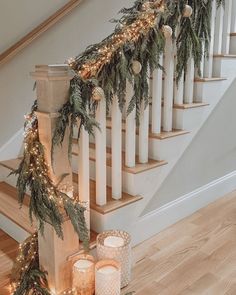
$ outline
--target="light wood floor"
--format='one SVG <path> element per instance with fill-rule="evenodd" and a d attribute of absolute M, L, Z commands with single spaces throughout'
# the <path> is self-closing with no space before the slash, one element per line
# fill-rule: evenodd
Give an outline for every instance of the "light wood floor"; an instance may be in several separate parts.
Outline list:
<path fill-rule="evenodd" d="M 135 295 L 232 295 L 236 295 L 236 191 L 221 199 L 171 227 L 133 249 L 134 258 L 135 262 L 133 270 L 133 279 L 130 285 L 126 289 L 122 291 L 122 295 L 130 291 L 136 291 Z M 0 295 L 9 295 L 9 276 L 12 265 L 12 262 L 16 255 L 17 243 L 0 230 Z"/>
<path fill-rule="evenodd" d="M 16 257 L 18 249 L 18 243 L 10 237 L 4 232 L 0 229 L 0 295 L 9 295 L 10 293 L 10 288 L 9 283 L 10 279 L 11 269 L 13 265 L 13 262 Z"/>
<path fill-rule="evenodd" d="M 129 291 L 136 291 L 135 295 L 232 295 L 236 295 L 236 191 L 221 199 L 162 232 L 149 240 L 134 248 L 133 252 L 135 263 L 133 270 L 133 279 L 131 283 L 122 293 L 123 294 Z"/>

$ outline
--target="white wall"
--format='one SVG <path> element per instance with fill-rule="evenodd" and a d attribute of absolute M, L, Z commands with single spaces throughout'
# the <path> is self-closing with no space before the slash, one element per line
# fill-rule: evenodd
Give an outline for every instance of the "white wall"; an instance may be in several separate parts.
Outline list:
<path fill-rule="evenodd" d="M 117 12 L 124 6 L 130 7 L 134 0 L 84 0 L 73 12 L 62 20 L 51 29 L 25 49 L 8 63 L 0 67 L 0 124 L 1 128 L 0 139 L 0 148 L 22 127 L 23 121 L 23 116 L 30 108 L 34 99 L 35 95 L 32 90 L 33 82 L 28 73 L 33 70 L 35 64 L 43 64 L 62 63 L 69 57 L 76 55 L 85 49 L 89 45 L 93 43 L 98 42 L 108 35 L 113 30 L 113 24 L 109 23 L 110 19 L 117 16 Z M 0 19 L 0 40 L 6 40 L 6 44 L 12 43 L 12 37 L 17 38 L 14 29 L 19 27 L 19 35 L 31 29 L 32 25 L 43 19 L 44 12 L 47 17 L 62 4 L 66 3 L 66 1 L 58 0 L 22 0 L 18 1 L 12 0 L 1 0 Z M 27 30 L 26 26 L 26 22 L 29 18 L 29 26 Z M 9 39 L 7 38 L 9 21 L 10 22 L 9 33 Z"/>
<path fill-rule="evenodd" d="M 52 14 L 58 9 L 62 6 L 68 2 L 68 0 L 30 0 L 1 0 L 0 3 L 0 52 L 2 52 L 12 45 L 16 42 L 31 30 L 38 25 Z"/>
<path fill-rule="evenodd" d="M 183 155 L 162 185 L 143 212 L 144 215 L 159 208 L 166 204 L 171 202 L 186 194 L 195 190 L 235 170 L 236 170 L 236 131 L 235 133 L 236 119 L 235 113 L 236 105 L 236 101 L 235 97 L 236 89 L 236 82 L 235 80 L 214 111 Z"/>

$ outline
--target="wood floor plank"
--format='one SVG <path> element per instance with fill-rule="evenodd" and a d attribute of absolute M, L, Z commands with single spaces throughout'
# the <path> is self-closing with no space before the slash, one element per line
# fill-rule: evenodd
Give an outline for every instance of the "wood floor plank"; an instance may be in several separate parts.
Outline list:
<path fill-rule="evenodd" d="M 10 284 L 9 286 L 10 281 L 10 277 L 11 271 L 13 264 L 13 262 L 17 255 L 18 249 L 18 243 L 0 229 L 0 294 L 3 295 L 10 295 Z"/>
<path fill-rule="evenodd" d="M 135 291 L 137 295 L 236 295 L 236 190 L 188 217 L 134 248 L 133 251 L 134 257 L 133 278 L 129 286 L 122 291 L 122 295 L 129 291 Z"/>

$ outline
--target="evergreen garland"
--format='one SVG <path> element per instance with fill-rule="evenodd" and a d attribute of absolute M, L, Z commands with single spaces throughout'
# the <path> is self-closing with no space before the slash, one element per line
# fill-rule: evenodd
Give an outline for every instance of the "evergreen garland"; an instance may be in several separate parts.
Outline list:
<path fill-rule="evenodd" d="M 92 111 L 97 105 L 91 100 L 93 87 L 99 86 L 104 90 L 108 111 L 113 99 L 117 99 L 122 112 L 126 102 L 126 94 L 127 80 L 133 85 L 134 93 L 127 110 L 127 116 L 136 108 L 136 117 L 138 122 L 141 104 L 144 100 L 146 106 L 148 103 L 150 94 L 148 80 L 153 70 L 160 68 L 159 59 L 165 48 L 165 40 L 161 27 L 168 24 L 173 30 L 173 42 L 176 42 L 177 53 L 176 74 L 177 82 L 186 71 L 188 62 L 191 56 L 194 60 L 195 65 L 200 75 L 200 64 L 203 57 L 204 49 L 207 57 L 211 33 L 210 25 L 213 0 L 177 0 L 155 1 L 137 0 L 131 8 L 123 8 L 120 12 L 122 15 L 120 19 L 112 19 L 112 22 L 117 24 L 113 33 L 99 43 L 88 47 L 85 51 L 74 59 L 69 59 L 69 64 L 75 72 L 75 76 L 71 83 L 71 88 L 70 101 L 61 108 L 60 112 L 61 116 L 58 119 L 55 134 L 53 141 L 53 145 L 57 145 L 63 141 L 65 130 L 70 124 L 71 138 L 73 137 L 73 126 L 77 124 L 77 119 L 81 119 L 81 124 L 89 133 L 93 133 L 93 128 L 96 124 Z M 128 32 L 130 28 L 138 26 L 139 21 L 146 25 L 145 30 L 139 29 L 136 37 L 131 38 L 122 43 L 121 37 Z M 142 65 L 142 71 L 138 74 L 133 74 L 131 67 L 133 60 L 138 60 Z M 183 14 L 186 4 L 190 5 L 193 9 L 193 15 L 189 18 L 185 18 Z M 147 20 L 148 16 L 150 19 L 155 18 L 155 25 L 147 25 Z M 217 6 L 224 5 L 224 0 L 217 0 Z M 120 43 L 113 42 L 121 39 Z"/>
<path fill-rule="evenodd" d="M 48 164 L 45 161 L 44 148 L 40 142 L 38 131 L 38 122 L 34 112 L 37 108 L 37 104 L 35 103 L 30 114 L 27 116 L 27 120 L 25 124 L 25 134 L 24 145 L 25 145 L 23 158 L 17 170 L 11 173 L 18 176 L 16 186 L 18 190 L 19 200 L 20 205 L 22 205 L 24 200 L 27 188 L 29 188 L 31 195 L 30 197 L 29 212 L 31 223 L 33 220 L 33 215 L 38 222 L 40 231 L 43 235 L 44 229 L 44 224 L 47 223 L 53 226 L 58 236 L 63 239 L 62 223 L 63 221 L 63 211 L 68 216 L 71 221 L 75 231 L 83 242 L 86 249 L 88 249 L 89 240 L 84 215 L 85 208 L 80 205 L 77 201 L 72 199 L 65 194 L 58 190 L 56 186 L 52 182 L 49 176 Z"/>
<path fill-rule="evenodd" d="M 25 240 L 23 244 L 19 246 L 19 252 L 15 262 L 12 270 L 11 283 L 14 295 L 50 295 L 47 282 L 46 272 L 41 271 L 39 267 L 38 244 L 38 237 L 37 233 L 35 233 Z"/>

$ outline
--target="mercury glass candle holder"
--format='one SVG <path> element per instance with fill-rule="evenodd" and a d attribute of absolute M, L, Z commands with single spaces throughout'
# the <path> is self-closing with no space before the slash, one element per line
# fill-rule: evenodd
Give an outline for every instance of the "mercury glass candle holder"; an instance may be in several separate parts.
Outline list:
<path fill-rule="evenodd" d="M 95 295 L 120 295 L 121 277 L 121 272 L 120 265 L 117 261 L 111 260 L 100 260 L 95 266 Z"/>
<path fill-rule="evenodd" d="M 121 288 L 122 288 L 128 285 L 131 279 L 131 237 L 127 232 L 118 230 L 109 230 L 111 231 L 106 231 L 102 233 L 97 236 L 97 252 L 98 260 L 109 259 L 115 260 L 120 263 L 121 269 Z"/>
<path fill-rule="evenodd" d="M 73 265 L 73 288 L 76 290 L 75 294 L 80 295 L 93 295 L 95 290 L 95 261 L 93 256 L 85 254 L 81 254 L 81 255 L 76 256 L 76 261 Z"/>

